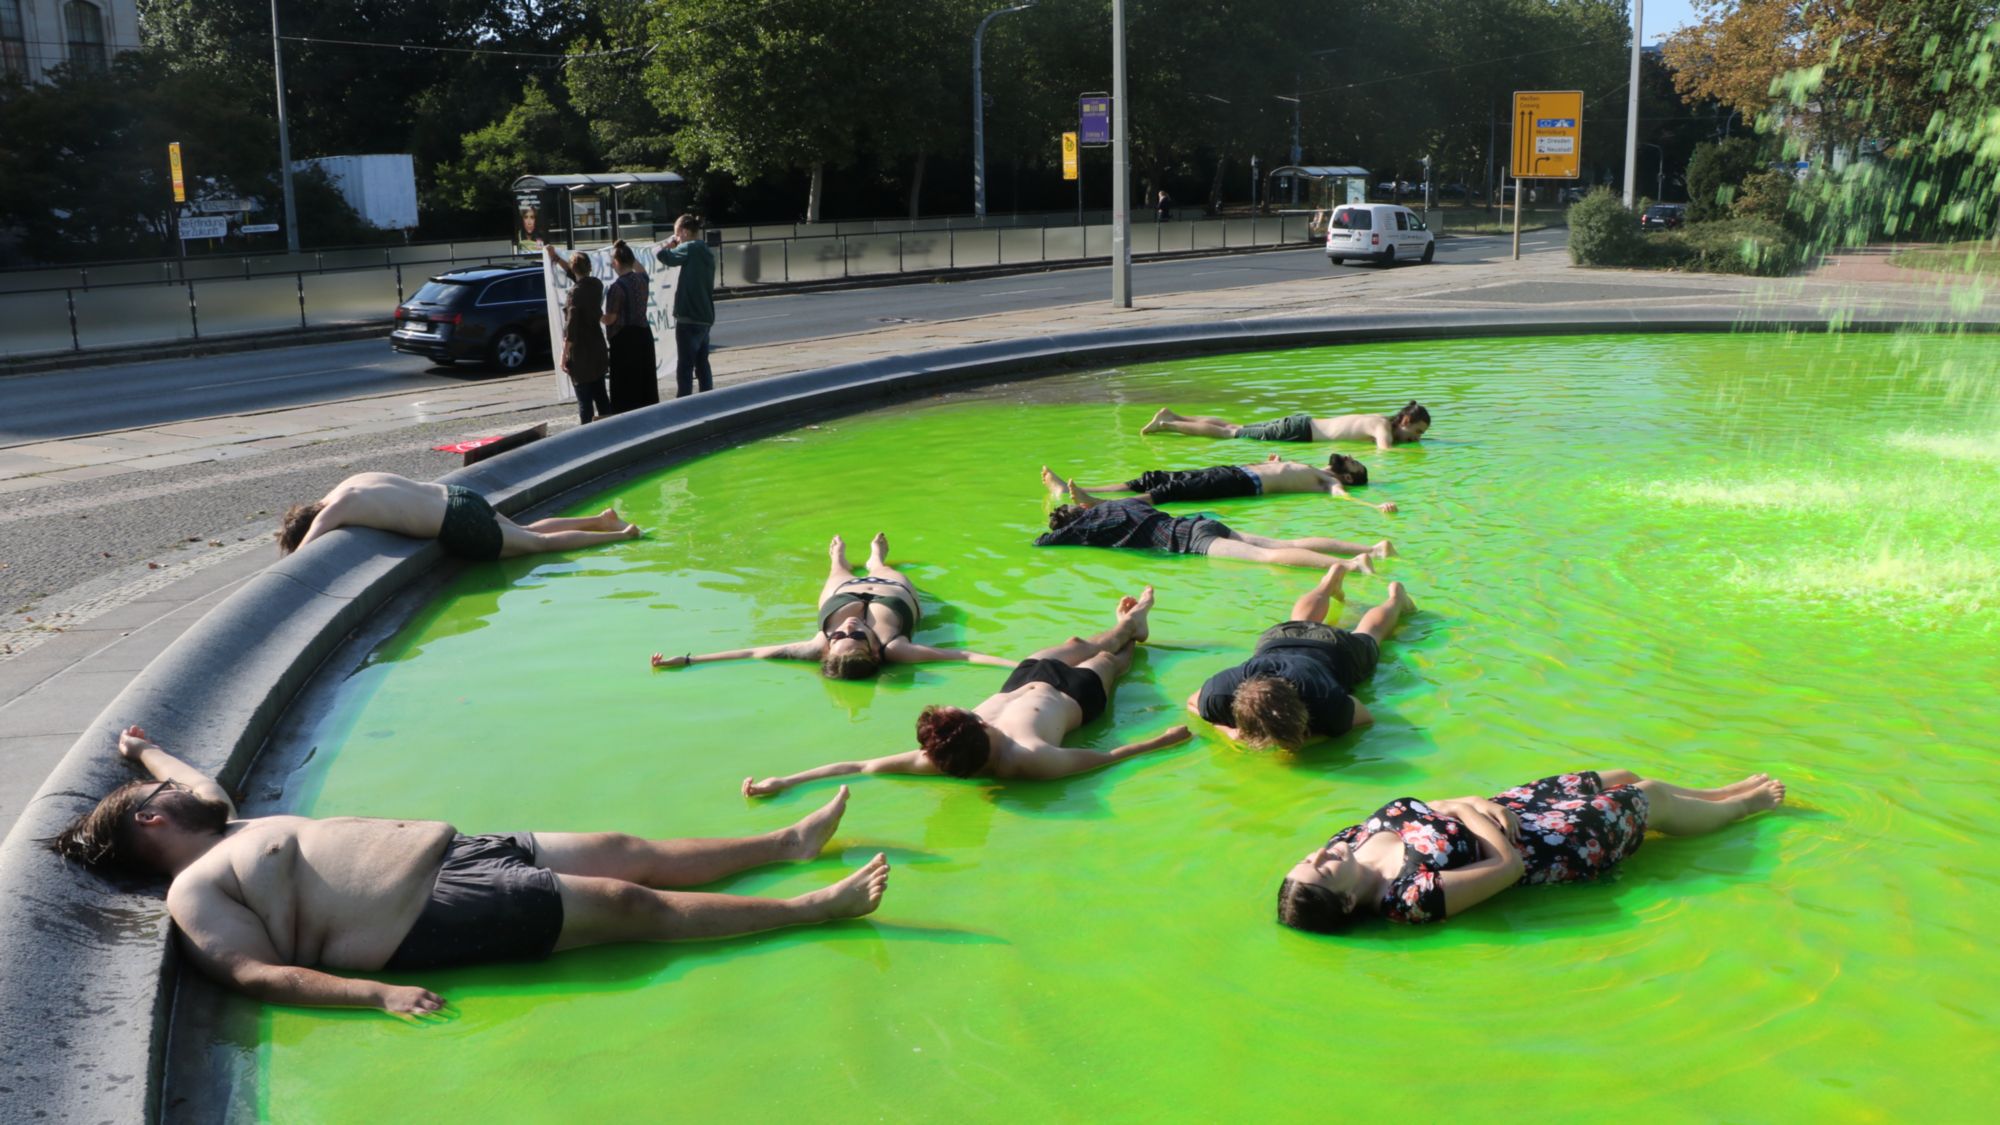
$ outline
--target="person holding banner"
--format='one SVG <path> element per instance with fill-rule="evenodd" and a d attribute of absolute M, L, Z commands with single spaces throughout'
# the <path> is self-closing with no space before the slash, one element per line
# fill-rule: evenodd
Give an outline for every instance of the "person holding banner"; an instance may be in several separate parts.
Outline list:
<path fill-rule="evenodd" d="M 601 323 L 604 299 L 604 285 L 594 277 L 589 255 L 576 251 L 565 262 L 554 247 L 545 245 L 546 254 L 552 263 L 570 278 L 572 286 L 566 307 L 559 365 L 575 387 L 581 425 L 612 413 L 605 382 L 608 363 L 607 343 Z"/>
<path fill-rule="evenodd" d="M 697 377 L 702 393 L 714 389 L 710 361 L 710 335 L 715 319 L 712 291 L 716 269 L 714 253 L 702 238 L 702 220 L 689 212 L 678 218 L 672 237 L 657 254 L 659 265 L 681 269 L 674 291 L 673 313 L 677 353 L 677 398 L 692 394 Z"/>
<path fill-rule="evenodd" d="M 650 278 L 624 240 L 615 241 L 611 256 L 617 276 L 605 292 L 605 311 L 602 318 L 609 340 L 609 398 L 612 414 L 658 403 L 657 361 L 648 317 Z"/>

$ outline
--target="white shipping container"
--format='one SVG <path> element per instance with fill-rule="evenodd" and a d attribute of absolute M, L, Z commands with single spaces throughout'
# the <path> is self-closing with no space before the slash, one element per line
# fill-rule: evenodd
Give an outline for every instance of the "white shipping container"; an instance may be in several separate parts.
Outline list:
<path fill-rule="evenodd" d="M 413 157 L 409 154 L 370 154 L 322 157 L 296 162 L 299 168 L 322 168 L 341 194 L 368 224 L 377 228 L 405 230 L 416 227 L 418 219 Z"/>

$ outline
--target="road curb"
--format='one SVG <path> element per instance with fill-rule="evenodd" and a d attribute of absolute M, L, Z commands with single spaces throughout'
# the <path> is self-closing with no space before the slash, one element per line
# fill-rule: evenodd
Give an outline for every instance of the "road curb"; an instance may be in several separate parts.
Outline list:
<path fill-rule="evenodd" d="M 66 867 L 38 843 L 132 773 L 109 751 L 116 731 L 133 722 L 235 791 L 243 789 L 261 749 L 301 690 L 353 631 L 412 583 L 436 574 L 446 561 L 438 546 L 369 530 L 342 529 L 252 578 L 149 664 L 79 737 L 0 844 L 0 895 L 17 906 L 0 919 L 0 1118 L 134 1122 L 160 1119 L 167 1024 L 178 966 L 158 888 L 117 884 Z M 1618 309 L 1465 310 L 1263 319 L 1121 328 L 965 346 L 794 373 L 661 404 L 568 431 L 441 479 L 483 491 L 503 513 L 525 513 L 634 466 L 664 464 L 718 438 L 988 382 L 1189 355 L 1371 342 L 1494 336 L 1731 331 L 1746 327 L 1805 332 L 1896 330 L 1904 320 L 1830 321 L 1803 308 L 1747 326 L 1735 307 L 1708 306 L 1649 316 Z"/>

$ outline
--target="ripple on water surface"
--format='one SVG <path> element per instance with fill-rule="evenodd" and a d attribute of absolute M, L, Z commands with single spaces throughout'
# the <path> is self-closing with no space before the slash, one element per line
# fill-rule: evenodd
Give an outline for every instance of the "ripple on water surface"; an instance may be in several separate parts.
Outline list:
<path fill-rule="evenodd" d="M 824 883 L 879 849 L 897 866 L 883 911 L 867 922 L 732 941 L 566 954 L 544 965 L 426 975 L 461 1012 L 443 1028 L 276 1008 L 265 1014 L 258 1111 L 281 1121 L 404 1117 L 453 1075 L 452 1115 L 515 1120 L 681 1117 L 1053 1119 L 1317 1118 L 1328 1104 L 1419 1104 L 1421 1116 L 1490 1112 L 1493 1104 L 1746 1120 L 1957 1115 L 1996 1096 L 1990 1067 L 1940 1068 L 1991 1050 L 1999 989 L 1982 946 L 1994 898 L 1993 623 L 2000 524 L 1992 486 L 1995 341 L 1672 336 L 1394 344 L 1201 359 L 1009 386 L 829 423 L 672 467 L 606 495 L 653 533 L 590 556 L 475 567 L 349 682 L 295 791 L 305 812 L 443 816 L 467 831 L 613 829 L 660 835 L 735 835 L 771 829 L 826 799 L 826 784 L 754 804 L 736 795 L 739 780 L 904 749 L 923 703 L 973 703 L 998 686 L 999 671 L 952 664 L 893 669 L 875 683 L 829 683 L 804 664 L 741 662 L 654 674 L 644 657 L 805 638 L 834 532 L 860 557 L 878 529 L 929 602 L 921 640 L 1014 656 L 1107 623 L 1117 594 L 1157 584 L 1154 638 L 1086 743 L 1104 748 L 1164 729 L 1207 674 L 1238 659 L 1311 581 L 1310 572 L 1131 553 L 1029 547 L 1046 511 L 1038 467 L 1089 480 L 1257 458 L 1272 446 L 1137 433 L 1159 405 L 1243 421 L 1427 402 L 1436 424 L 1422 446 L 1358 453 L 1399 516 L 1310 495 L 1207 505 L 1250 533 L 1395 540 L 1403 554 L 1384 566 L 1421 604 L 1363 695 L 1376 727 L 1297 756 L 1243 752 L 1198 725 L 1193 743 L 1097 774 L 1047 786 L 861 778 L 834 851 L 818 862 L 747 873 L 719 889 L 785 895 Z M 1443 926 L 1313 938 L 1272 924 L 1278 876 L 1324 836 L 1392 797 L 1474 794 L 1577 767 L 1622 768 L 1702 786 L 1769 769 L 1791 783 L 1791 808 L 1698 840 L 1650 839 L 1613 880 L 1592 886 L 1520 889 Z M 1381 578 L 1352 580 L 1344 622 L 1382 595 Z"/>

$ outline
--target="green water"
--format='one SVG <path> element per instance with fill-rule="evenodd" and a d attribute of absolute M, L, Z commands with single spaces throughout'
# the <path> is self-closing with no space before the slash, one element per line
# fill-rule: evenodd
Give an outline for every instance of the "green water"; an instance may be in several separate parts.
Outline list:
<path fill-rule="evenodd" d="M 2000 340 L 1628 336 L 1386 345 L 1205 359 L 1036 382 L 828 423 L 673 467 L 604 496 L 652 531 L 645 540 L 587 554 L 474 567 L 351 679 L 294 788 L 304 813 L 441 817 L 468 831 L 614 829 L 653 835 L 746 835 L 784 824 L 832 794 L 826 782 L 758 803 L 737 794 L 739 779 L 905 749 L 924 703 L 975 704 L 1004 673 L 957 664 L 894 669 L 876 683 L 829 683 L 806 664 L 741 662 L 654 673 L 646 655 L 804 638 L 833 532 L 860 555 L 878 528 L 933 606 L 918 639 L 1015 655 L 1106 623 L 1117 594 L 1156 584 L 1153 641 L 1085 743 L 1102 747 L 1158 732 L 1208 673 L 1244 657 L 1257 629 L 1281 618 L 1312 572 L 1142 553 L 1030 547 L 1044 516 L 1038 466 L 1101 478 L 1263 457 L 1273 446 L 1137 433 L 1156 405 L 1249 419 L 1426 401 L 1437 421 L 1424 445 L 1362 455 L 1398 516 L 1308 495 L 1209 505 L 1239 529 L 1395 541 L 1404 554 L 1385 567 L 1420 603 L 1362 696 L 1378 724 L 1298 757 L 1238 751 L 1212 735 L 1078 780 L 1038 784 L 864 777 L 826 858 L 731 879 L 718 889 L 783 895 L 822 885 L 881 849 L 896 867 L 882 911 L 865 921 L 722 942 L 565 953 L 542 965 L 424 974 L 458 1009 L 450 1024 L 413 1029 L 379 1014 L 265 1009 L 256 1053 L 261 1113 L 278 1121 L 1317 1119 L 1359 1113 L 1755 1120 L 1973 1118 L 2000 1097 L 1995 1058 L 1993 710 L 2000 601 Z M 1271 918 L 1280 873 L 1329 833 L 1395 795 L 1459 796 L 1579 767 L 1616 767 L 1701 786 L 1768 769 L 1790 782 L 1791 807 L 1697 840 L 1651 839 L 1608 885 L 1520 889 L 1439 928 L 1386 927 L 1335 940 L 1284 931 Z M 1382 579 L 1353 580 L 1343 623 L 1381 595 Z"/>

